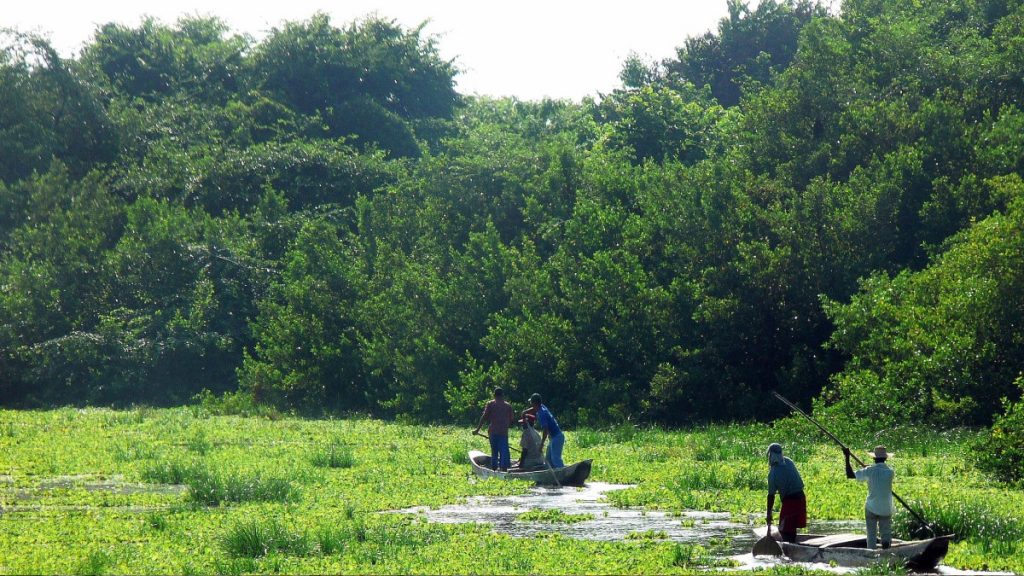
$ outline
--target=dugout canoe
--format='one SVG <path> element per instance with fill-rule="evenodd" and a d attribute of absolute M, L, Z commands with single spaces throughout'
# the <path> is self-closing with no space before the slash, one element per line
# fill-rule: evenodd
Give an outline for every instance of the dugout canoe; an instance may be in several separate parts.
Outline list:
<path fill-rule="evenodd" d="M 858 568 L 887 563 L 899 565 L 914 572 L 925 572 L 934 571 L 936 567 L 946 555 L 952 535 L 938 536 L 927 540 L 905 541 L 894 539 L 889 549 L 867 549 L 866 536 L 855 534 L 818 535 L 808 534 L 799 534 L 796 543 L 778 542 L 784 555 L 794 561 L 799 562 L 832 564 L 845 567 Z M 760 537 L 765 535 L 764 527 L 754 531 Z M 773 530 L 773 535 L 778 540 L 778 532 Z"/>
<path fill-rule="evenodd" d="M 490 455 L 473 449 L 468 454 L 474 473 L 481 478 L 487 478 L 491 477 L 531 481 L 541 485 L 556 485 L 556 478 L 559 485 L 576 487 L 583 486 L 586 479 L 590 474 L 592 466 L 592 459 L 584 460 L 562 468 L 515 471 L 503 472 L 490 469 Z"/>

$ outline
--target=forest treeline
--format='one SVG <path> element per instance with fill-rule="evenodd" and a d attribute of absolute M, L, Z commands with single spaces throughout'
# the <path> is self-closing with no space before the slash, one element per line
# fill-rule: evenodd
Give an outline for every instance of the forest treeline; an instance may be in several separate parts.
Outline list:
<path fill-rule="evenodd" d="M 0 55 L 0 390 L 4 406 L 184 403 L 201 391 L 233 392 L 301 413 L 365 413 L 430 421 L 475 416 L 495 384 L 517 402 L 538 391 L 566 422 L 596 426 L 625 421 L 678 425 L 702 421 L 777 417 L 786 411 L 768 392 L 874 423 L 919 422 L 940 426 L 991 424 L 994 418 L 1024 420 L 1019 408 L 1024 361 L 1024 3 L 1018 0 L 846 0 L 833 12 L 803 0 L 762 0 L 755 9 L 735 0 L 714 32 L 681 40 L 676 55 L 658 63 L 631 56 L 622 66 L 620 89 L 578 102 L 472 98 L 457 92 L 457 64 L 441 58 L 433 38 L 378 16 L 340 25 L 321 14 L 273 29 L 259 42 L 210 17 L 101 26 L 77 56 L 63 59 L 45 39 L 8 29 Z"/>

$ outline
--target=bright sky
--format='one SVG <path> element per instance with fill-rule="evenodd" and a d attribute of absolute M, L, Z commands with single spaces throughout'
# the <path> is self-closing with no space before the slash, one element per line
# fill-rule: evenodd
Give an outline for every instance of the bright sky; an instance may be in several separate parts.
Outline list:
<path fill-rule="evenodd" d="M 579 99 L 584 96 L 606 93 L 619 86 L 618 73 L 631 51 L 650 61 L 671 57 L 686 38 L 717 29 L 718 20 L 727 14 L 726 0 L 633 0 L 626 2 L 583 0 L 522 0 L 499 2 L 480 0 L 277 0 L 273 1 L 255 0 L 4 0 L 0 13 L 0 26 L 44 34 L 64 56 L 74 56 L 91 37 L 97 26 L 111 21 L 134 27 L 145 14 L 171 25 L 182 15 L 219 16 L 234 32 L 251 34 L 258 39 L 284 22 L 306 20 L 318 11 L 330 14 L 333 24 L 339 27 L 371 13 L 394 20 L 409 29 L 429 19 L 424 33 L 438 37 L 439 50 L 443 58 L 453 59 L 462 72 L 456 77 L 459 92 L 535 100 L 543 97 Z"/>

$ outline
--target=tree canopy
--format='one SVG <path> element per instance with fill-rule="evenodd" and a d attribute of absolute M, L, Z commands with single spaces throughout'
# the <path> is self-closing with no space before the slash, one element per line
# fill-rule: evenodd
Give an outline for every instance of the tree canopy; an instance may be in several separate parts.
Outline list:
<path fill-rule="evenodd" d="M 912 2 L 845 0 L 835 13 L 803 0 L 733 3 L 716 31 L 681 41 L 676 57 L 648 66 L 635 57 L 624 62 L 621 88 L 578 103 L 466 97 L 454 90 L 458 67 L 439 56 L 434 39 L 377 16 L 338 26 L 322 13 L 274 29 L 261 41 L 234 34 L 216 18 L 101 26 L 77 59 L 61 59 L 45 40 L 8 31 L 0 58 L 0 396 L 10 405 L 181 403 L 202 390 L 238 391 L 259 401 L 309 413 L 361 412 L 426 420 L 468 417 L 498 384 L 515 403 L 539 391 L 568 423 L 654 422 L 668 424 L 777 417 L 785 410 L 767 401 L 769 390 L 843 415 L 953 425 L 1019 421 L 1024 240 L 1024 113 L 1022 109 L 1024 4 L 1012 0 Z"/>

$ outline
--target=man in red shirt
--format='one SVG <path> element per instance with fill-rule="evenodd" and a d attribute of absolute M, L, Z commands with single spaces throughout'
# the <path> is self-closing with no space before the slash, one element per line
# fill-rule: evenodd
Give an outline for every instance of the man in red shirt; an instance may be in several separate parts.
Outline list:
<path fill-rule="evenodd" d="M 508 431 L 515 421 L 514 411 L 511 405 L 504 400 L 502 388 L 494 388 L 494 400 L 487 403 L 474 434 L 478 434 L 484 422 L 488 422 L 488 436 L 491 448 L 491 470 L 507 471 L 511 464 L 510 451 L 508 439 Z"/>

